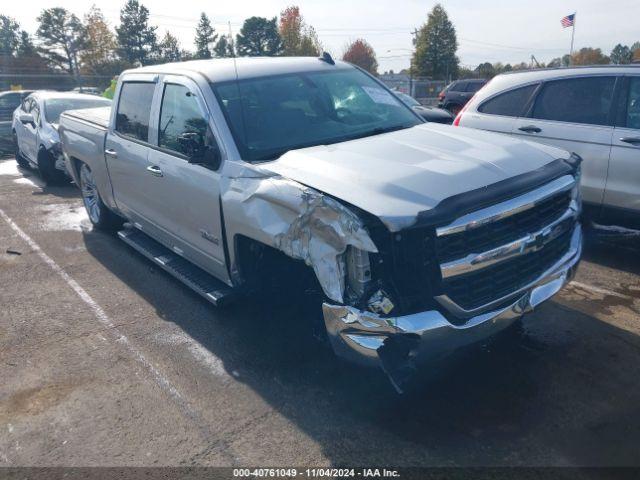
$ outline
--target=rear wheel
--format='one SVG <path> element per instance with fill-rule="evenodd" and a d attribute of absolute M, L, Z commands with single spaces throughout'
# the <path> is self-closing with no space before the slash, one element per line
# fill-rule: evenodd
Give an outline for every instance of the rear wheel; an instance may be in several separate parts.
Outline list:
<path fill-rule="evenodd" d="M 14 130 L 13 135 L 13 137 L 15 157 L 16 161 L 20 167 L 25 168 L 30 168 L 30 165 L 28 161 L 22 154 L 19 147 L 18 138 L 16 133 Z"/>
<path fill-rule="evenodd" d="M 109 209 L 103 202 L 100 197 L 92 171 L 86 164 L 82 163 L 79 171 L 80 187 L 84 205 L 91 222 L 95 227 L 102 230 L 113 231 L 118 229 L 122 226 L 123 220 Z"/>
<path fill-rule="evenodd" d="M 49 152 L 45 149 L 41 148 L 38 153 L 37 162 L 40 175 L 47 185 L 55 185 L 64 183 L 67 179 L 64 173 L 55 167 L 55 160 Z"/>

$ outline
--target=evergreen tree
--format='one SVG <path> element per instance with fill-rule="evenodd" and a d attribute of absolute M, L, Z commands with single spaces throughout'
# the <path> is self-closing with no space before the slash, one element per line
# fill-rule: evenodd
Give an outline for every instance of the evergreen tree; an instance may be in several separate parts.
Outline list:
<path fill-rule="evenodd" d="M 127 0 L 127 2 L 121 11 L 120 16 L 121 25 L 116 28 L 119 48 L 119 52 L 122 58 L 132 64 L 137 63 L 144 65 L 150 62 L 153 54 L 157 49 L 157 44 L 156 27 L 149 25 L 149 10 L 137 0 Z"/>
<path fill-rule="evenodd" d="M 458 44 L 455 29 L 442 5 L 437 4 L 428 15 L 427 22 L 419 30 L 415 43 L 415 50 L 412 61 L 412 70 L 415 75 L 425 76 L 435 79 L 447 79 L 456 77 L 459 67 L 459 60 L 456 54 Z"/>
<path fill-rule="evenodd" d="M 220 58 L 235 57 L 233 42 L 229 40 L 229 37 L 225 35 L 221 35 L 218 41 L 213 49 L 213 53 L 215 57 Z"/>
<path fill-rule="evenodd" d="M 162 61 L 167 62 L 178 62 L 182 60 L 182 51 L 181 51 L 178 39 L 169 32 L 167 31 L 164 37 L 159 45 L 160 57 Z"/>
<path fill-rule="evenodd" d="M 632 53 L 632 61 L 635 62 L 640 62 L 640 42 L 635 42 L 630 48 L 630 49 Z"/>
<path fill-rule="evenodd" d="M 215 30 L 206 14 L 202 11 L 196 30 L 195 43 L 196 47 L 195 58 L 208 59 L 212 58 L 211 46 L 216 40 L 218 36 L 215 32 Z"/>
<path fill-rule="evenodd" d="M 616 64 L 628 64 L 632 62 L 633 56 L 633 52 L 627 45 L 617 44 L 612 51 L 610 57 L 611 63 Z"/>
<path fill-rule="evenodd" d="M 274 56 L 280 54 L 282 49 L 282 42 L 277 27 L 277 18 L 275 17 L 270 20 L 263 17 L 254 17 L 246 19 L 238 35 L 236 44 L 238 55 L 243 56 Z"/>
<path fill-rule="evenodd" d="M 19 44 L 19 24 L 12 18 L 5 15 L 0 15 L 0 55 L 6 56 L 10 56 L 14 54 Z"/>
<path fill-rule="evenodd" d="M 34 57 L 38 56 L 37 50 L 32 40 L 30 35 L 24 29 L 20 33 L 20 37 L 18 45 L 16 51 L 18 57 Z"/>
<path fill-rule="evenodd" d="M 74 76 L 79 73 L 79 57 L 86 44 L 86 30 L 78 17 L 61 7 L 55 7 L 43 10 L 37 19 L 40 24 L 36 33 L 46 48 L 41 48 L 38 52 L 55 68 L 61 68 Z"/>

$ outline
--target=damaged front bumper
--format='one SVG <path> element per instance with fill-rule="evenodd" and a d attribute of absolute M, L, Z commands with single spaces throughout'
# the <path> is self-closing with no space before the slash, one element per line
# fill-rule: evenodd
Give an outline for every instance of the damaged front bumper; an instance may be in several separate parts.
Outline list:
<path fill-rule="evenodd" d="M 577 224 L 573 232 L 569 248 L 563 257 L 536 280 L 515 293 L 506 306 L 479 314 L 462 324 L 452 324 L 438 309 L 399 317 L 383 318 L 374 313 L 342 305 L 323 304 L 324 319 L 332 345 L 337 355 L 353 362 L 369 366 L 382 366 L 397 388 L 399 382 L 394 378 L 394 374 L 416 364 L 446 356 L 461 347 L 481 341 L 505 329 L 524 314 L 551 297 L 573 278 L 582 250 L 582 228 Z"/>

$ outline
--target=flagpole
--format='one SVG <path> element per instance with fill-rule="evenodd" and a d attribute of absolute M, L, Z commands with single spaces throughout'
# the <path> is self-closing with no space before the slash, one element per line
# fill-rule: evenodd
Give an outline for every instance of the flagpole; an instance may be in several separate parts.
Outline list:
<path fill-rule="evenodd" d="M 571 66 L 572 62 L 572 58 L 574 47 L 575 28 L 577 20 L 577 12 L 574 12 L 573 17 L 572 35 L 571 39 L 570 56 L 569 63 Z"/>

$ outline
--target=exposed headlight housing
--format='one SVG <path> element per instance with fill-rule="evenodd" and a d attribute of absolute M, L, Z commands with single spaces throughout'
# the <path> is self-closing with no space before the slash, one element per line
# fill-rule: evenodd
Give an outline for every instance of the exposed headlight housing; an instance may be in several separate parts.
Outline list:
<path fill-rule="evenodd" d="M 369 252 L 350 246 L 348 246 L 346 254 L 347 280 L 347 292 L 349 297 L 358 299 L 364 294 L 372 278 L 371 268 L 369 256 Z"/>

